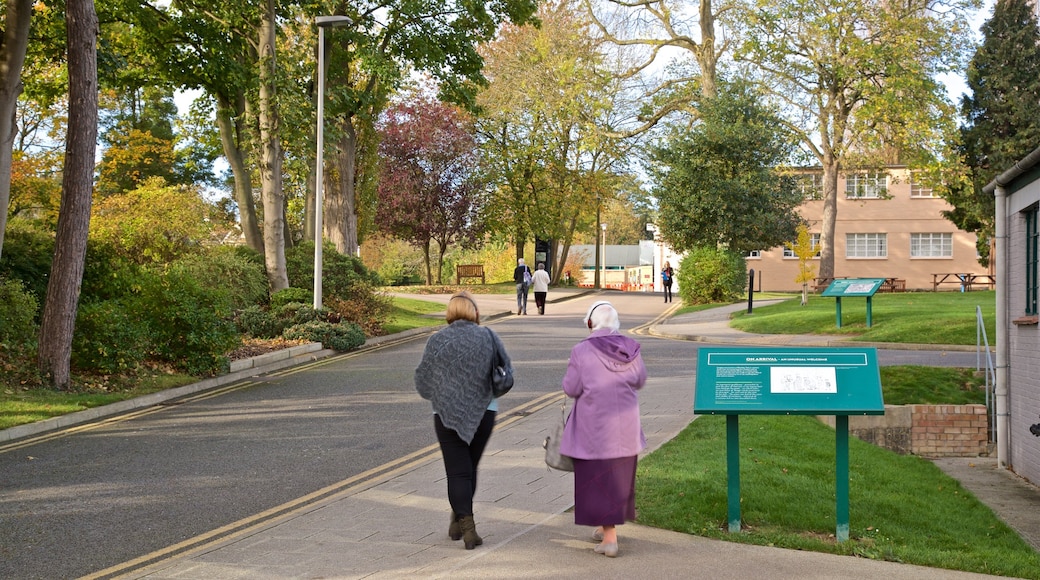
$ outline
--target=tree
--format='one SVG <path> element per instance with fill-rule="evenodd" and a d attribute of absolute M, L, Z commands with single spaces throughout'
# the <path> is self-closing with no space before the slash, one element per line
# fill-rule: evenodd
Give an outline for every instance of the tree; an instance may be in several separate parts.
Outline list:
<path fill-rule="evenodd" d="M 814 280 L 815 276 L 815 271 L 810 261 L 817 253 L 817 249 L 813 243 L 808 228 L 805 224 L 799 224 L 797 231 L 797 237 L 795 242 L 789 242 L 785 244 L 795 255 L 799 261 L 799 272 L 795 281 L 802 284 L 801 302 L 799 303 L 803 306 L 807 305 L 808 283 Z"/>
<path fill-rule="evenodd" d="M 329 35 L 327 58 L 329 65 L 327 113 L 332 120 L 328 142 L 336 144 L 333 170 L 329 172 L 325 233 L 341 253 L 356 254 L 365 209 L 371 206 L 360 194 L 375 190 L 374 166 L 364 158 L 374 159 L 375 150 L 372 127 L 393 92 L 411 71 L 428 74 L 437 82 L 442 100 L 469 107 L 473 105 L 475 92 L 486 82 L 482 73 L 483 61 L 476 45 L 493 40 L 504 23 L 523 24 L 531 21 L 537 5 L 536 0 L 503 0 L 496 2 L 473 2 L 466 0 L 444 0 L 436 2 L 380 1 L 340 2 L 325 14 L 346 14 L 355 22 L 352 27 Z"/>
<path fill-rule="evenodd" d="M 480 178 L 478 154 L 470 120 L 459 108 L 439 102 L 425 96 L 418 96 L 391 108 L 380 125 L 381 139 L 379 149 L 382 162 L 376 221 L 384 231 L 406 240 L 424 253 L 427 284 L 433 284 L 430 242 L 437 244 L 436 282 L 440 285 L 444 255 L 450 245 L 459 241 L 472 241 L 479 228 L 475 203 L 483 187 Z"/>
<path fill-rule="evenodd" d="M 13 145 L 17 132 L 15 123 L 18 98 L 22 91 L 21 74 L 27 51 L 32 11 L 34 2 L 30 0 L 7 0 L 2 44 L 0 48 L 0 255 L 2 255 L 4 235 L 7 223 L 8 208 L 10 201 Z"/>
<path fill-rule="evenodd" d="M 215 182 L 211 169 L 215 156 L 204 146 L 177 147 L 185 142 L 174 130 L 177 110 L 172 91 L 164 87 L 147 87 L 136 91 L 130 88 L 106 91 L 108 103 L 113 103 L 101 138 L 105 147 L 99 168 L 97 191 L 102 196 L 131 191 L 150 177 L 160 177 L 170 185 L 203 185 Z"/>
<path fill-rule="evenodd" d="M 823 169 L 824 210 L 820 244 L 820 277 L 834 277 L 834 232 L 837 215 L 837 181 L 840 170 L 856 167 L 874 167 L 897 161 L 916 167 L 932 161 L 956 115 L 937 79 L 940 74 L 958 69 L 966 45 L 970 41 L 967 10 L 978 6 L 976 1 L 910 0 L 900 3 L 847 0 L 820 2 L 813 0 L 763 0 L 734 15 L 733 26 L 742 26 L 744 41 L 736 55 L 738 60 L 754 66 L 764 92 L 784 105 L 785 125 L 797 134 L 802 145 Z"/>
<path fill-rule="evenodd" d="M 658 201 L 661 236 L 679 252 L 689 251 L 696 247 L 724 246 L 739 253 L 775 247 L 792 239 L 801 220 L 796 210 L 803 200 L 791 178 L 782 174 L 779 167 L 787 161 L 794 146 L 792 136 L 783 129 L 776 113 L 759 104 L 758 95 L 749 83 L 719 83 L 717 96 L 699 99 L 700 121 L 689 131 L 677 126 L 665 145 L 652 148 L 647 169 L 656 179 L 654 194 Z"/>
<path fill-rule="evenodd" d="M 67 388 L 70 382 L 71 345 L 84 266 L 89 225 L 98 120 L 97 52 L 98 22 L 92 0 L 67 0 L 66 5 L 67 47 L 69 90 L 69 121 L 66 142 L 66 152 L 55 251 L 41 322 L 38 356 L 38 367 L 54 387 Z"/>
<path fill-rule="evenodd" d="M 672 67 L 663 80 L 649 85 L 636 128 L 624 132 L 629 136 L 649 130 L 670 113 L 688 108 L 696 94 L 709 98 L 716 94 L 716 64 L 727 47 L 716 48 L 715 13 L 711 0 L 700 0 L 696 20 L 682 5 L 676 6 L 667 0 L 582 0 L 583 4 L 606 41 L 625 49 L 645 49 L 641 59 L 629 66 L 619 77 L 626 80 L 635 79 L 657 66 L 662 50 L 669 48 L 682 50 L 697 64 L 690 73 L 687 66 Z"/>
<path fill-rule="evenodd" d="M 982 27 L 983 43 L 976 51 L 968 67 L 967 84 L 970 93 L 963 96 L 960 108 L 965 122 L 960 129 L 960 157 L 967 179 L 947 178 L 943 195 L 955 208 L 944 215 L 961 229 L 978 233 L 978 251 L 985 262 L 989 255 L 989 243 L 994 231 L 994 198 L 982 192 L 983 187 L 1034 149 L 1040 141 L 1040 117 L 1036 115 L 1040 97 L 1040 37 L 1032 2 L 1025 0 L 997 0 L 993 15 Z"/>
<path fill-rule="evenodd" d="M 586 34 L 589 24 L 586 17 L 567 1 L 547 3 L 539 11 L 540 26 L 507 26 L 495 42 L 482 47 L 490 85 L 479 96 L 478 131 L 485 163 L 496 189 L 484 209 L 489 231 L 504 233 L 513 242 L 519 259 L 532 235 L 555 242 L 552 254 L 559 260 L 551 269 L 557 280 L 576 230 L 598 228 L 593 219 L 600 202 L 615 195 L 619 167 L 627 156 L 611 125 L 619 113 L 614 105 L 618 88 L 593 40 Z"/>
<path fill-rule="evenodd" d="M 211 233 L 211 222 L 208 218 L 209 209 L 196 187 L 167 185 L 161 178 L 154 177 L 147 180 L 134 190 L 101 198 L 94 206 L 90 227 L 91 239 L 105 242 L 129 262 L 141 264 L 167 264 L 184 255 L 201 250 Z"/>

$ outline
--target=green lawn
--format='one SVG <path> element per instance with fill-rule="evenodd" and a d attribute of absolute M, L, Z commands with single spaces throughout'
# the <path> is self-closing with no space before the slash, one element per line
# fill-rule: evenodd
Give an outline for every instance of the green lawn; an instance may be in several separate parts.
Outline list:
<path fill-rule="evenodd" d="M 640 462 L 637 480 L 638 521 L 643 524 L 729 541 L 856 556 L 940 568 L 1040 580 L 1040 555 L 973 495 L 927 460 L 912 456 L 902 456 L 850 437 L 850 539 L 840 543 L 835 540 L 834 431 L 812 417 L 747 415 L 740 419 L 741 489 L 742 532 L 727 532 L 726 422 L 724 416 L 702 416 L 694 421 L 678 436 Z"/>
<path fill-rule="evenodd" d="M 924 292 L 876 294 L 872 299 L 872 327 L 866 327 L 866 298 L 843 298 L 842 303 L 842 327 L 837 327 L 835 299 L 813 295 L 806 306 L 801 306 L 799 297 L 794 296 L 778 304 L 754 307 L 750 316 L 745 309 L 734 314 L 731 326 L 747 332 L 769 334 L 820 334 L 851 335 L 858 341 L 903 343 L 976 345 L 976 307 L 980 308 L 990 346 L 995 342 L 995 293 L 991 291 L 965 292 Z"/>

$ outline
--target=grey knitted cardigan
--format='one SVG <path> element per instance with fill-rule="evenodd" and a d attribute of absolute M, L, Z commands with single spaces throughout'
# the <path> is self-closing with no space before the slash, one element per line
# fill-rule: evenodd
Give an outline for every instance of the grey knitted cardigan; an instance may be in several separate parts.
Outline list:
<path fill-rule="evenodd" d="M 466 320 L 458 320 L 431 336 L 426 345 L 421 362 L 415 372 L 415 388 L 422 397 L 432 402 L 433 410 L 439 417 L 444 426 L 455 431 L 464 442 L 470 443 L 492 398 L 490 379 L 490 373 L 494 349 L 498 349 L 508 364 L 508 358 L 500 338 L 491 330 Z"/>

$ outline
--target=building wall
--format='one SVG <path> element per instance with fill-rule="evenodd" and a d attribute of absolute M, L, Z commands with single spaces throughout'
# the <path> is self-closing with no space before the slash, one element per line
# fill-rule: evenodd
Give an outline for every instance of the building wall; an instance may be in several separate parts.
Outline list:
<path fill-rule="evenodd" d="M 835 263 L 834 272 L 835 277 L 896 278 L 906 280 L 906 290 L 933 290 L 933 273 L 989 273 L 977 262 L 976 235 L 959 230 L 940 213 L 952 207 L 940 197 L 912 197 L 909 175 L 905 168 L 889 168 L 887 184 L 887 197 L 876 199 L 849 199 L 846 194 L 846 175 L 839 176 L 834 246 Z M 748 257 L 747 266 L 756 272 L 756 291 L 801 291 L 801 285 L 795 281 L 798 274 L 798 257 L 784 257 L 783 247 L 760 251 L 760 257 Z M 887 256 L 878 258 L 847 258 L 846 233 L 865 234 L 886 233 Z M 952 255 L 947 257 L 914 258 L 910 256 L 912 234 L 940 234 L 951 233 Z M 822 230 L 823 200 L 805 201 L 799 211 L 810 224 L 810 234 L 820 234 Z M 958 290 L 958 284 L 945 284 L 939 289 Z M 819 259 L 813 259 L 814 272 L 819 272 Z"/>
<path fill-rule="evenodd" d="M 1007 272 L 1008 282 L 1007 287 L 1009 378 L 1008 384 L 1009 432 L 1008 460 L 1011 469 L 1034 484 L 1040 485 L 1040 439 L 1030 433 L 1029 426 L 1040 422 L 1040 363 L 1037 358 L 1040 351 L 1040 327 L 1035 316 L 1025 317 L 1025 265 L 1026 253 L 1025 220 L 1021 212 L 1040 201 L 1040 179 L 1009 195 L 1007 213 L 1007 249 L 1008 257 Z"/>

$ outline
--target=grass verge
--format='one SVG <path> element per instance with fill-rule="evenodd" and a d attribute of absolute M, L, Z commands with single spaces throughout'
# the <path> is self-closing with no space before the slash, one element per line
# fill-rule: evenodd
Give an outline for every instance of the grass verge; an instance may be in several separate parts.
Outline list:
<path fill-rule="evenodd" d="M 980 308 L 990 345 L 995 341 L 995 293 L 990 291 L 966 292 L 931 292 L 876 294 L 872 299 L 872 326 L 866 327 L 866 298 L 847 298 L 842 301 L 842 326 L 837 328 L 836 299 L 812 295 L 806 306 L 801 306 L 797 296 L 774 305 L 755 307 L 750 315 L 743 310 L 734 314 L 730 326 L 746 332 L 768 334 L 824 334 L 855 335 L 852 340 L 874 342 L 976 345 L 976 305 Z"/>
<path fill-rule="evenodd" d="M 902 456 L 850 437 L 850 539 L 839 544 L 835 539 L 834 431 L 810 416 L 742 416 L 740 426 L 742 532 L 728 533 L 725 417 L 700 416 L 679 435 L 639 463 L 637 500 L 639 523 L 729 541 L 832 553 L 932 567 L 1040 580 L 1040 555 L 962 486 L 926 460 L 912 456 Z"/>

